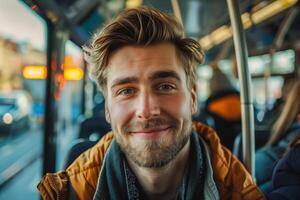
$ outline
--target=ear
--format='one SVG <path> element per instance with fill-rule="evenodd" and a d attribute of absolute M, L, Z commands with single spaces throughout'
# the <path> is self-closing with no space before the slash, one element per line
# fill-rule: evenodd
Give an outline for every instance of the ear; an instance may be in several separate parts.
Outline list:
<path fill-rule="evenodd" d="M 111 121 L 110 114 L 106 103 L 105 104 L 105 116 L 106 120 L 110 125 Z"/>
<path fill-rule="evenodd" d="M 197 112 L 198 108 L 198 101 L 196 89 L 196 85 L 193 85 L 192 89 L 191 87 L 191 102 L 192 100 L 191 105 L 192 114 L 195 114 Z"/>

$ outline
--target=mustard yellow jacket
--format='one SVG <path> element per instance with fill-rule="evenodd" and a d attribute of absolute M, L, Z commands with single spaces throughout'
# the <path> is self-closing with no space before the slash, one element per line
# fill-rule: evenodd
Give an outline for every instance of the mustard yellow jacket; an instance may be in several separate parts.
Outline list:
<path fill-rule="evenodd" d="M 61 200 L 68 199 L 69 195 L 69 188 L 72 187 L 73 193 L 81 200 L 92 200 L 96 187 L 99 174 L 105 154 L 113 138 L 113 133 L 108 133 L 94 146 L 79 156 L 67 169 L 68 170 L 52 174 L 46 174 L 38 185 L 39 190 L 43 199 L 48 200 L 52 200 L 56 199 Z M 218 137 L 214 130 L 200 123 L 194 123 L 193 126 L 194 130 L 201 136 L 210 148 L 211 158 L 211 162 L 214 173 L 214 178 L 222 200 L 256 200 L 265 199 L 265 198 L 257 186 L 256 186 L 251 177 L 242 164 L 232 155 L 230 151 L 221 145 Z"/>

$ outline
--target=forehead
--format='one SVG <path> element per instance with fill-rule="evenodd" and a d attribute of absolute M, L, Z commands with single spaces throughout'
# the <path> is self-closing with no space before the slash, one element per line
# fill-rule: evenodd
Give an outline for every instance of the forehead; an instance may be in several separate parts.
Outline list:
<path fill-rule="evenodd" d="M 126 46 L 120 49 L 113 53 L 109 60 L 107 74 L 107 79 L 109 84 L 109 80 L 118 76 L 124 76 L 128 75 L 137 76 L 141 77 L 156 71 L 161 70 L 171 70 L 176 71 L 179 73 L 184 72 L 183 68 L 181 64 L 178 60 L 176 49 L 174 45 L 170 43 L 162 43 L 145 47 L 141 46 Z"/>
<path fill-rule="evenodd" d="M 153 58 L 168 58 L 168 59 L 172 58 L 177 55 L 176 54 L 176 50 L 175 46 L 171 43 L 161 43 L 147 46 L 129 45 L 123 47 L 114 52 L 111 56 L 109 61 L 109 65 L 115 64 L 116 62 L 121 61 L 125 59 L 129 61 L 134 61 L 142 59 Z"/>

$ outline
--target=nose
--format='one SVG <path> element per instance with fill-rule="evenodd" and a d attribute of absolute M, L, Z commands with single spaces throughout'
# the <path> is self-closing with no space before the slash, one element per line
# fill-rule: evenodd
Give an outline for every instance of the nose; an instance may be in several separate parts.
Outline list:
<path fill-rule="evenodd" d="M 160 109 L 157 100 L 153 94 L 150 93 L 152 92 L 147 91 L 143 91 L 139 94 L 138 99 L 136 111 L 136 114 L 139 119 L 144 119 L 146 120 L 152 118 L 152 117 L 160 115 Z"/>

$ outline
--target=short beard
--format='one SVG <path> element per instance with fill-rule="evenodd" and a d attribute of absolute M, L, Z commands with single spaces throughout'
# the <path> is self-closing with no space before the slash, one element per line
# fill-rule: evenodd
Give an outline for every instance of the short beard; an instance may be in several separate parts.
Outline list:
<path fill-rule="evenodd" d="M 164 146 L 165 142 L 163 138 L 153 141 L 146 141 L 142 148 L 137 148 L 133 146 L 126 142 L 121 142 L 124 140 L 116 135 L 116 139 L 122 151 L 127 157 L 129 159 L 134 162 L 137 166 L 147 168 L 159 168 L 163 167 L 169 163 L 174 159 L 187 143 L 190 137 L 192 130 L 192 123 L 191 119 L 185 120 L 183 124 L 182 130 L 183 131 L 179 132 L 178 122 L 174 119 L 170 119 L 170 117 L 167 119 L 158 119 L 150 120 L 145 123 L 135 123 L 128 126 L 124 129 L 121 134 L 129 133 L 131 128 L 137 126 L 141 126 L 149 128 L 158 126 L 163 124 L 167 124 L 171 126 L 169 129 L 170 132 L 166 134 L 172 134 L 172 137 L 175 137 L 173 143 L 168 146 Z"/>

